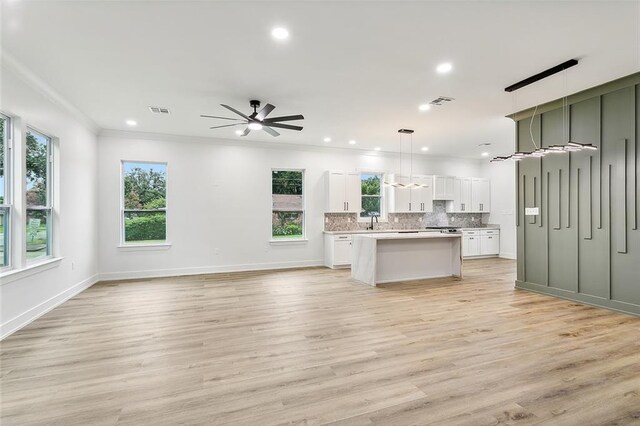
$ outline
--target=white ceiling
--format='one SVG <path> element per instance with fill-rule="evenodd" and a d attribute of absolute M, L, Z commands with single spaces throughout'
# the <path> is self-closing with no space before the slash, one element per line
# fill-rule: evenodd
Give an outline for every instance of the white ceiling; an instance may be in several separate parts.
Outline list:
<path fill-rule="evenodd" d="M 232 116 L 218 104 L 225 103 L 249 113 L 248 101 L 255 98 L 278 107 L 271 115 L 305 114 L 303 132 L 284 131 L 276 140 L 263 132 L 251 132 L 247 140 L 322 145 L 324 136 L 332 137 L 331 146 L 361 149 L 398 150 L 397 128 L 415 128 L 414 149 L 429 145 L 429 155 L 480 157 L 480 143 L 491 142 L 491 155 L 509 151 L 513 143 L 512 126 L 505 114 L 563 96 L 640 70 L 640 1 L 562 2 L 389 2 L 161 1 L 55 1 L 2 0 L 2 47 L 95 121 L 101 128 L 130 130 L 124 120 L 136 119 L 139 131 L 236 139 L 233 129 L 208 130 L 216 121 L 199 118 L 199 114 Z M 571 58 L 580 58 L 580 64 L 567 72 L 566 82 L 561 74 L 517 91 L 517 97 L 504 92 L 503 87 Z M 454 102 L 422 113 L 416 107 L 441 95 L 454 97 Z M 269 34 L 275 25 L 288 28 L 292 37 L 286 42 L 276 42 Z M 453 62 L 454 69 L 449 75 L 438 75 L 434 68 L 443 61 Z M 147 109 L 151 105 L 171 108 L 170 116 L 155 116 Z M 353 138 L 359 143 L 352 148 L 346 142 Z"/>

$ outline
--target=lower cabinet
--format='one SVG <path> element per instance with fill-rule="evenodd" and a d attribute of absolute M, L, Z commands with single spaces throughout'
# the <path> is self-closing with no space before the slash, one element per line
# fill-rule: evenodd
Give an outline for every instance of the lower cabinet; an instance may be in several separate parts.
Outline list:
<path fill-rule="evenodd" d="M 497 256 L 500 251 L 500 246 L 499 244 L 500 230 L 463 230 L 463 257 L 486 256 Z"/>
<path fill-rule="evenodd" d="M 324 260 L 325 266 L 332 268 L 349 267 L 351 264 L 351 234 L 340 234 L 336 235 L 332 234 L 325 234 L 324 241 Z"/>

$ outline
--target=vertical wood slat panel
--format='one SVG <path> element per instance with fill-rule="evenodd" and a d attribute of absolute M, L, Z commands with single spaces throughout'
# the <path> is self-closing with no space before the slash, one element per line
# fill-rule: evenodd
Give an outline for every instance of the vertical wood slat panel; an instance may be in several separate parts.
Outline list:
<path fill-rule="evenodd" d="M 571 228 L 570 210 L 571 211 L 570 205 L 571 207 L 571 170 L 572 156 L 570 151 L 568 154 L 568 158 L 567 181 L 567 199 L 566 218 L 566 228 Z"/>
<path fill-rule="evenodd" d="M 520 198 L 519 198 L 521 193 L 520 188 L 520 178 L 519 180 L 520 173 L 519 175 L 520 169 L 519 162 L 516 162 L 515 168 L 516 180 L 518 183 L 516 186 L 516 194 L 515 198 L 516 204 L 516 227 L 520 227 Z"/>
<path fill-rule="evenodd" d="M 580 293 L 580 199 L 581 169 L 577 167 L 576 174 L 576 195 L 577 203 L 576 201 L 577 211 L 576 227 L 577 229 L 576 234 L 577 238 L 576 247 L 576 290 L 575 288 L 576 293 Z"/>
<path fill-rule="evenodd" d="M 612 183 L 613 176 L 612 169 L 612 164 L 608 164 L 607 167 L 608 181 L 607 179 L 608 191 L 608 229 L 609 233 L 608 244 L 608 273 L 607 298 L 611 301 L 612 287 L 612 239 L 611 237 L 613 232 L 611 228 L 612 228 Z"/>
<path fill-rule="evenodd" d="M 550 286 L 550 235 L 549 235 L 551 227 L 547 225 L 545 235 L 546 239 L 545 243 L 546 247 L 546 287 Z M 545 202 L 546 214 L 547 220 L 549 220 L 550 214 L 549 210 L 550 190 L 550 173 L 548 170 L 546 173 L 546 204 Z"/>
<path fill-rule="evenodd" d="M 616 145 L 616 189 L 617 193 L 616 218 L 616 251 L 619 253 L 627 253 L 627 241 L 626 237 L 627 229 L 627 176 L 626 178 L 627 169 L 626 165 L 627 161 L 627 139 L 619 139 Z"/>
<path fill-rule="evenodd" d="M 632 170 L 629 171 L 629 175 L 632 179 L 631 186 L 632 189 L 631 194 L 631 200 L 628 200 L 632 207 L 631 216 L 632 214 L 632 220 L 631 229 L 637 230 L 637 193 L 638 189 L 637 184 L 637 139 L 640 135 L 636 135 L 636 137 L 632 145 L 633 150 L 629 154 L 631 161 L 631 166 Z"/>
<path fill-rule="evenodd" d="M 603 172 L 602 155 L 603 144 L 602 143 L 602 96 L 598 96 L 598 111 L 599 119 L 597 123 L 598 125 L 598 151 L 597 155 L 598 161 L 598 180 L 597 184 L 598 192 L 598 206 L 597 210 L 598 214 L 597 221 L 597 229 L 602 229 L 602 176 Z"/>
<path fill-rule="evenodd" d="M 523 217 L 522 221 L 523 225 L 522 234 L 522 251 L 523 255 L 522 262 L 522 268 L 523 280 L 527 282 L 526 265 L 526 243 L 525 245 L 526 237 L 526 217 L 524 216 L 526 212 L 526 202 L 527 198 L 526 197 L 526 175 L 522 174 L 522 185 L 523 213 Z"/>
<path fill-rule="evenodd" d="M 543 158 L 539 158 L 539 172 L 540 180 L 537 186 L 539 189 L 539 193 L 535 195 L 537 195 L 537 200 L 539 200 L 539 214 L 538 227 L 543 227 L 543 209 L 545 206 L 542 195 L 544 179 L 543 178 Z M 547 217 L 544 217 L 545 222 L 547 219 Z"/>
<path fill-rule="evenodd" d="M 586 209 L 587 221 L 585 225 L 584 239 L 592 239 L 592 216 L 593 206 L 592 202 L 593 198 L 592 193 L 593 190 L 592 185 L 592 175 L 593 171 L 592 166 L 593 157 L 590 155 L 588 159 L 587 182 L 587 190 L 584 192 L 587 197 L 587 204 L 588 208 Z M 580 204 L 578 204 L 578 218 L 581 210 L 580 208 Z M 580 187 L 578 184 L 578 196 L 580 193 Z"/>
<path fill-rule="evenodd" d="M 561 195 L 562 191 L 562 170 L 560 167 L 558 170 L 557 189 L 558 193 L 557 194 L 557 204 L 558 202 L 557 208 L 555 212 L 555 217 L 553 229 L 557 230 L 561 229 L 562 225 L 561 223 L 562 199 Z M 550 173 L 546 173 L 549 180 Z M 549 184 L 548 187 L 549 189 Z"/>
<path fill-rule="evenodd" d="M 536 176 L 534 176 L 533 179 L 533 189 L 532 193 L 533 197 L 533 201 L 532 206 L 535 207 L 537 206 L 537 202 L 536 198 L 537 192 L 536 187 L 537 189 L 537 183 Z M 533 215 L 529 217 L 529 223 L 531 224 L 535 224 L 537 216 Z"/>

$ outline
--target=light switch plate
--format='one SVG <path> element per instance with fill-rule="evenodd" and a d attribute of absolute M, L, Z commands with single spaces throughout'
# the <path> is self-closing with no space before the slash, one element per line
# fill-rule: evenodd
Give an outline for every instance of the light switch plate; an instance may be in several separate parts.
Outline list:
<path fill-rule="evenodd" d="M 539 215 L 539 208 L 537 207 L 533 207 L 529 208 L 525 208 L 525 215 L 528 216 L 535 216 Z"/>

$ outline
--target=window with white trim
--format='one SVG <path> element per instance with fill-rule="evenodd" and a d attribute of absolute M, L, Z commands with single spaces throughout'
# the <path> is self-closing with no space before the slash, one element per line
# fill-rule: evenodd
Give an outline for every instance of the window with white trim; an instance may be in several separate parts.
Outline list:
<path fill-rule="evenodd" d="M 384 174 L 379 172 L 361 172 L 360 176 L 361 180 L 361 205 L 360 220 L 367 220 L 372 216 L 377 216 L 381 219 L 384 219 L 386 213 L 384 207 L 384 193 L 383 188 Z"/>
<path fill-rule="evenodd" d="M 26 138 L 25 198 L 26 202 L 26 258 L 28 262 L 48 257 L 52 255 L 52 176 L 53 172 L 52 153 L 52 138 L 32 129 L 28 128 Z"/>
<path fill-rule="evenodd" d="M 166 199 L 167 177 L 167 163 L 160 163 L 133 161 L 122 161 L 122 178 L 121 239 L 121 243 L 125 245 L 152 244 L 166 244 L 166 227 L 167 205 Z"/>
<path fill-rule="evenodd" d="M 10 191 L 11 185 L 11 167 L 12 153 L 10 144 L 11 132 L 11 122 L 8 116 L 0 114 L 0 269 L 10 268 L 11 239 L 10 227 L 11 207 L 11 195 Z"/>
<path fill-rule="evenodd" d="M 304 190 L 304 170 L 279 170 L 273 169 L 272 174 L 272 240 L 294 240 L 305 239 L 305 213 Z"/>

